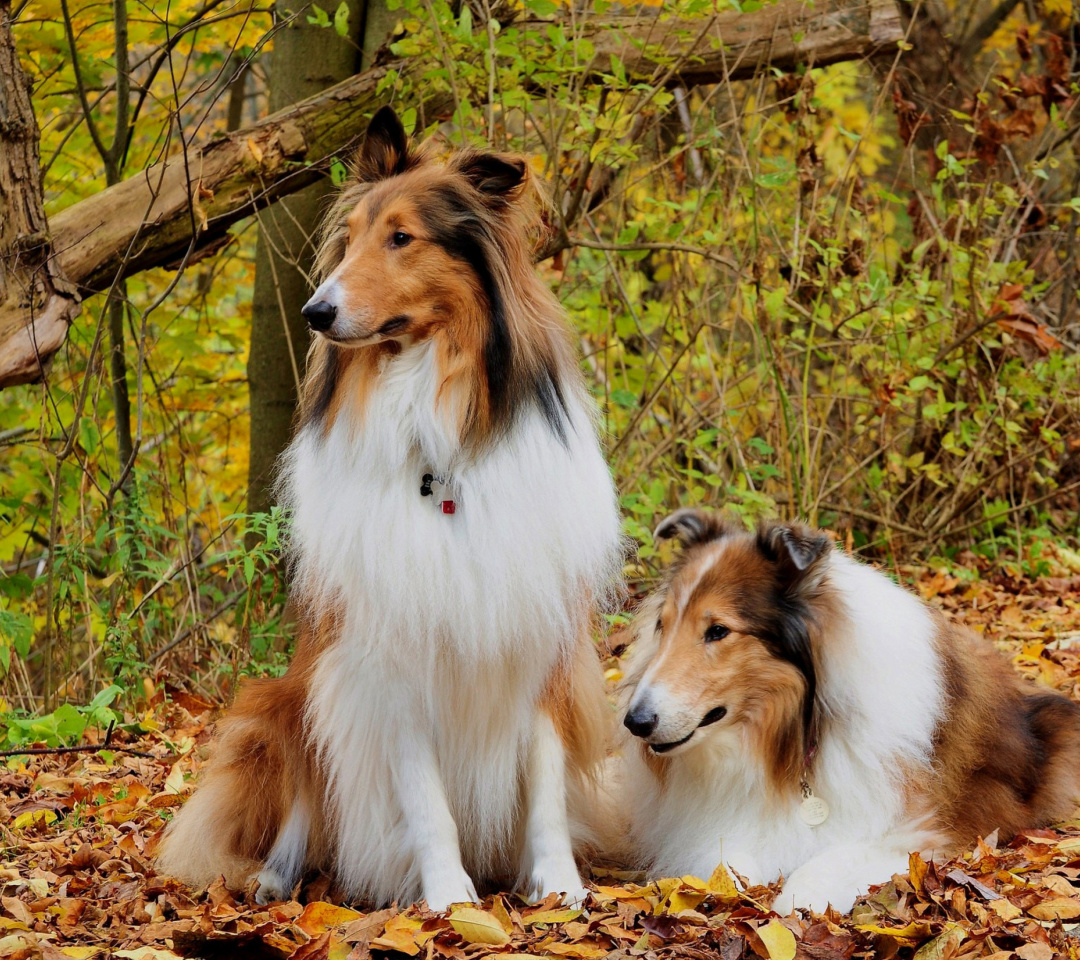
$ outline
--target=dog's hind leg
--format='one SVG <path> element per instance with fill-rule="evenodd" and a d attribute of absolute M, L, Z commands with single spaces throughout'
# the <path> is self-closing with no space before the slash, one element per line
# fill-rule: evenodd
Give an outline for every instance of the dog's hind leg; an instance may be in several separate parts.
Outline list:
<path fill-rule="evenodd" d="M 311 820 L 307 802 L 302 794 L 296 797 L 289 814 L 257 879 L 259 884 L 255 900 L 261 904 L 287 899 L 302 874 L 306 858 Z"/>

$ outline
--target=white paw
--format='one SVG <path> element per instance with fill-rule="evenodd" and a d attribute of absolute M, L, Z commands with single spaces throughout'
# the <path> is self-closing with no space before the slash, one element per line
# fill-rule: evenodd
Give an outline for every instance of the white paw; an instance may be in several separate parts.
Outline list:
<path fill-rule="evenodd" d="M 841 913 L 849 913 L 859 892 L 854 890 L 833 878 L 820 876 L 800 868 L 785 882 L 773 905 L 773 910 L 780 915 L 790 914 L 795 908 L 809 909 L 816 913 L 823 913 L 829 906 Z"/>
<path fill-rule="evenodd" d="M 423 896 L 430 910 L 439 913 L 445 912 L 451 904 L 466 902 L 478 903 L 480 899 L 477 895 L 472 880 L 465 871 L 447 872 L 424 878 L 423 885 Z"/>
<path fill-rule="evenodd" d="M 590 892 L 584 887 L 575 865 L 571 864 L 566 865 L 548 864 L 540 864 L 531 873 L 526 897 L 532 901 L 541 901 L 552 892 L 561 894 L 565 904 L 570 907 L 576 906 L 584 902 Z"/>
<path fill-rule="evenodd" d="M 259 886 L 255 895 L 256 902 L 261 905 L 282 901 L 289 899 L 292 887 L 287 882 L 274 868 L 267 866 L 260 873 L 257 878 Z"/>

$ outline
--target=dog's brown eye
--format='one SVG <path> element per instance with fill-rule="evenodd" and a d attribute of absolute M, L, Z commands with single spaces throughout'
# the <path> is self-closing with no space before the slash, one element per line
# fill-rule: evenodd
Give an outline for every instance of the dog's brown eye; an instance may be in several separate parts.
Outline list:
<path fill-rule="evenodd" d="M 706 629 L 704 638 L 706 642 L 714 642 L 722 640 L 730 634 L 730 630 L 725 626 L 718 624 L 713 624 Z"/>
<path fill-rule="evenodd" d="M 409 244 L 413 238 L 412 236 L 402 231 L 395 231 L 391 238 L 391 245 L 397 247 L 403 247 Z"/>

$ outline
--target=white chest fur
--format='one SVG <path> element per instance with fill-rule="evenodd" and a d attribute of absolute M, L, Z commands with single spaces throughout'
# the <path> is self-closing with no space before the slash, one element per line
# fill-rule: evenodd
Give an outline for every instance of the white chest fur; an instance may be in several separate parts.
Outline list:
<path fill-rule="evenodd" d="M 416 347 L 395 358 L 381 375 L 360 424 L 340 414 L 327 432 L 315 425 L 298 436 L 285 458 L 285 498 L 292 511 L 292 538 L 299 588 L 316 603 L 340 602 L 345 610 L 342 640 L 319 658 L 308 716 L 330 779 L 339 836 L 340 874 L 353 891 L 381 900 L 416 897 L 418 878 L 404 841 L 393 779 L 397 755 L 409 749 L 408 730 L 420 728 L 431 742 L 470 869 L 482 874 L 501 867 L 507 838 L 518 828 L 518 785 L 523 746 L 545 680 L 586 622 L 589 607 L 615 583 L 622 553 L 615 493 L 584 400 L 569 390 L 570 421 L 562 441 L 536 410 L 525 410 L 507 434 L 476 459 L 462 459 L 445 411 L 437 408 L 438 373 L 430 348 Z M 426 473 L 452 475 L 456 513 L 443 514 L 434 497 L 421 497 L 421 478 Z"/>

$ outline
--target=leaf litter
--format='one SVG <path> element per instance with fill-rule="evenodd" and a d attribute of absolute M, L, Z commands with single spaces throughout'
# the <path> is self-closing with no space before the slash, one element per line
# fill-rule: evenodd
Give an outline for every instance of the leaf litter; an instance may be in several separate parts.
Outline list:
<path fill-rule="evenodd" d="M 908 875 L 893 877 L 857 903 L 852 913 L 777 915 L 768 908 L 779 886 L 741 888 L 722 866 L 707 878 L 667 878 L 648 883 L 626 872 L 597 870 L 588 902 L 568 909 L 553 896 L 536 905 L 507 894 L 488 896 L 481 905 L 459 904 L 444 917 L 416 906 L 373 911 L 342 901 L 325 877 L 307 882 L 290 902 L 264 906 L 217 883 L 199 894 L 154 871 L 154 853 L 165 825 L 193 788 L 217 719 L 211 705 L 176 690 L 117 732 L 111 742 L 149 756 L 102 752 L 9 757 L 0 768 L 0 832 L 5 850 L 0 872 L 0 958 L 15 960 L 105 959 L 168 960 L 179 957 L 291 958 L 295 960 L 442 960 L 543 956 L 579 960 L 738 960 L 851 960 L 857 958 L 1080 960 L 1080 817 L 1047 829 L 1031 829 L 1006 844 L 987 836 L 952 861 L 928 863 L 913 854 Z M 1002 575 L 971 581 L 945 573 L 910 569 L 921 594 L 983 634 L 1010 657 L 1019 673 L 1080 700 L 1080 576 L 1021 580 Z M 618 678 L 622 665 L 614 654 L 607 663 L 608 679 Z"/>

